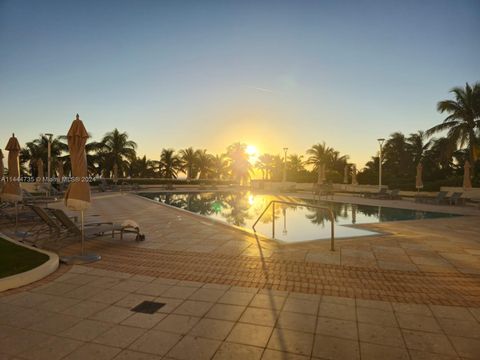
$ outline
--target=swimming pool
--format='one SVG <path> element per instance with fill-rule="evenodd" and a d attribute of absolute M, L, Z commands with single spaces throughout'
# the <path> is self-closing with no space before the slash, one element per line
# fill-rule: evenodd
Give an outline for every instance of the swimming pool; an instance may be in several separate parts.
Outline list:
<path fill-rule="evenodd" d="M 372 231 L 358 228 L 351 225 L 407 220 L 428 219 L 457 216 L 452 214 L 375 206 L 349 204 L 327 201 L 315 201 L 296 198 L 259 194 L 248 192 L 203 192 L 199 193 L 140 193 L 141 196 L 233 225 L 251 230 L 253 224 L 271 200 L 284 200 L 330 207 L 335 215 L 335 238 L 341 238 L 362 236 L 378 234 Z M 276 204 L 275 209 L 275 239 L 290 243 L 324 239 L 330 239 L 330 224 L 329 215 L 327 211 L 306 206 L 296 206 Z M 256 226 L 257 232 L 267 237 L 272 238 L 272 227 L 273 211 L 269 209 Z"/>

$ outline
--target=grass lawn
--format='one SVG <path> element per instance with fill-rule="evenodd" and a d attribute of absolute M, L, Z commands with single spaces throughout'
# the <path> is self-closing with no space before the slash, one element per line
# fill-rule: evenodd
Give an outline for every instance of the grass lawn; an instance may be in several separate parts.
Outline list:
<path fill-rule="evenodd" d="M 15 244 L 0 237 L 0 278 L 9 276 L 30 270 L 46 262 L 49 258 L 49 256 Z"/>

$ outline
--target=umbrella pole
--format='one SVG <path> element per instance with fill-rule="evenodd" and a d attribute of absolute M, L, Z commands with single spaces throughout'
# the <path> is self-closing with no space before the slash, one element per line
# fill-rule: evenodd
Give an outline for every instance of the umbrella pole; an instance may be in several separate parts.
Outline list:
<path fill-rule="evenodd" d="M 18 229 L 18 202 L 15 202 L 15 234 L 17 233 Z"/>
<path fill-rule="evenodd" d="M 84 256 L 85 254 L 84 234 L 84 212 L 82 209 L 81 214 L 81 255 Z"/>

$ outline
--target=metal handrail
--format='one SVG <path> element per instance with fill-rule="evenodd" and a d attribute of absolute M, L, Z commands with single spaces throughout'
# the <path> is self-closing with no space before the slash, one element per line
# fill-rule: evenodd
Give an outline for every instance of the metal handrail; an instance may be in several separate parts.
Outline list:
<path fill-rule="evenodd" d="M 329 212 L 331 224 L 331 251 L 335 251 L 334 246 L 334 227 L 335 219 L 334 214 L 331 208 L 324 206 L 313 205 L 304 203 L 300 203 L 292 202 L 277 200 L 272 200 L 260 215 L 252 226 L 252 228 L 256 234 L 255 226 L 260 220 L 272 204 L 272 214 L 273 212 L 272 221 L 272 237 L 275 238 L 275 203 L 283 204 L 287 205 L 300 206 L 316 208 L 326 210 Z"/>

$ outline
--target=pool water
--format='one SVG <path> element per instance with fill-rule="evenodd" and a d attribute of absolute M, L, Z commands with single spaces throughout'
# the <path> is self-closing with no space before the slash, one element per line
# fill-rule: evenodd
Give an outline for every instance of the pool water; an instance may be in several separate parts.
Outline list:
<path fill-rule="evenodd" d="M 289 197 L 260 194 L 256 194 L 249 192 L 203 192 L 201 193 L 142 193 L 141 196 L 230 224 L 251 230 L 254 223 L 271 200 L 279 200 L 304 203 L 306 206 L 297 206 L 276 204 L 274 215 L 272 207 L 266 212 L 256 226 L 256 231 L 267 237 L 290 243 L 323 239 L 330 239 L 330 223 L 328 211 L 307 206 L 309 204 L 329 207 L 333 211 L 335 218 L 335 238 L 340 238 L 373 235 L 378 233 L 358 228 L 351 225 L 407 220 L 427 219 L 458 216 L 451 214 L 384 207 L 341 203 L 329 201 L 315 201 Z M 275 217 L 275 235 L 272 237 L 272 222 Z"/>

